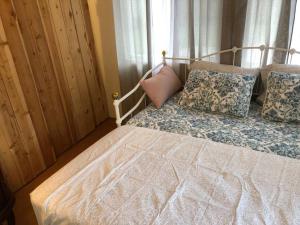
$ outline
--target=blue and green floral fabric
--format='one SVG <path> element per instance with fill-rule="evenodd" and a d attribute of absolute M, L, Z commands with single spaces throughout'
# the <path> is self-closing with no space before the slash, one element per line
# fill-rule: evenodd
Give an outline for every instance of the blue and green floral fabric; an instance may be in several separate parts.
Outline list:
<path fill-rule="evenodd" d="M 267 86 L 267 93 L 263 108 L 262 114 L 264 118 L 271 120 L 277 121 L 294 122 L 300 122 L 300 74 L 293 74 L 285 73 L 271 72 L 268 77 Z"/>
<path fill-rule="evenodd" d="M 201 111 L 219 113 L 241 117 L 247 116 L 251 99 L 253 88 L 257 77 L 253 75 L 242 75 L 227 73 L 214 72 L 202 70 L 192 70 L 189 75 L 189 77 L 185 85 L 182 96 L 179 101 L 180 105 L 190 108 L 194 108 Z"/>
<path fill-rule="evenodd" d="M 255 103 L 251 103 L 248 117 L 244 118 L 237 118 L 224 115 L 219 115 L 207 113 L 194 109 L 190 109 L 184 108 L 178 104 L 181 92 L 167 101 L 161 109 L 156 109 L 152 104 L 129 120 L 126 124 L 141 127 L 143 127 L 192 136 L 202 138 L 207 138 L 219 142 L 246 147 L 259 151 L 277 154 L 283 156 L 300 159 L 300 124 L 293 124 L 269 121 L 262 118 L 261 113 L 262 107 Z"/>

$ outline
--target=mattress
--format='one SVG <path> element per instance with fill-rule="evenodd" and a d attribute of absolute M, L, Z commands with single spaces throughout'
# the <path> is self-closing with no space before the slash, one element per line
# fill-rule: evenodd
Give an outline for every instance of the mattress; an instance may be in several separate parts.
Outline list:
<path fill-rule="evenodd" d="M 216 224 L 220 225 L 225 224 L 300 224 L 300 164 L 298 160 L 254 151 L 240 147 L 214 142 L 204 139 L 158 131 L 150 129 L 127 126 L 123 126 L 115 130 L 89 148 L 46 181 L 31 193 L 31 199 L 39 224 L 56 225 L 62 224 L 91 225 L 101 224 L 106 225 L 121 224 Z"/>
<path fill-rule="evenodd" d="M 236 118 L 225 115 L 219 115 L 208 113 L 200 112 L 196 110 L 185 108 L 177 104 L 180 94 L 180 92 L 164 104 L 162 108 L 157 109 L 151 104 L 145 109 L 136 115 L 127 122 L 128 125 L 143 127 L 202 138 L 207 138 L 214 141 L 248 148 L 259 151 L 300 159 L 300 124 L 273 122 L 263 119 L 261 116 L 262 107 L 253 102 L 250 107 L 249 113 L 247 118 Z"/>

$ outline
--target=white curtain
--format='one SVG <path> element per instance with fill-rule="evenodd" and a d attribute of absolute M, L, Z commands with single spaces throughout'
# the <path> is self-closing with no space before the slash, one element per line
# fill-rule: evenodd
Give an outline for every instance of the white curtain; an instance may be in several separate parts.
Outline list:
<path fill-rule="evenodd" d="M 151 49 L 153 66 L 157 64 L 161 61 L 161 51 L 166 49 L 168 56 L 185 57 L 198 57 L 215 51 L 219 51 L 221 47 L 222 17 L 222 10 L 223 0 L 163 0 L 150 0 L 151 28 Z M 211 59 L 217 61 L 219 59 Z"/>
<path fill-rule="evenodd" d="M 173 51 L 172 47 L 173 43 L 173 35 L 174 33 L 172 19 L 173 16 L 172 11 L 172 0 L 163 0 L 165 1 L 157 0 L 151 0 L 150 3 L 151 21 L 150 25 L 151 37 L 151 49 L 152 65 L 154 66 L 160 63 L 162 58 L 161 51 L 166 50 L 168 55 L 173 55 Z"/>
<path fill-rule="evenodd" d="M 154 67 L 162 61 L 161 51 L 166 50 L 168 56 L 187 57 L 195 57 L 214 51 L 219 51 L 221 46 L 222 12 L 222 0 L 125 0 L 113 0 L 116 37 L 117 52 L 122 94 L 123 95 L 130 91 L 149 67 Z M 125 111 L 136 103 L 137 99 L 140 97 L 140 92 L 127 101 Z M 219 61 L 218 57 L 210 60 Z"/>
<path fill-rule="evenodd" d="M 118 59 L 120 70 L 127 69 L 134 66 L 140 74 L 143 70 L 144 65 L 148 63 L 148 54 L 147 33 L 146 10 L 146 6 L 145 1 L 134 0 L 114 0 L 114 12 L 116 35 L 116 39 Z"/>
<path fill-rule="evenodd" d="M 137 84 L 142 74 L 149 69 L 148 62 L 148 54 L 147 27 L 146 12 L 147 14 L 146 1 L 136 0 L 113 0 L 114 12 L 114 18 L 116 34 L 116 40 L 118 64 L 120 75 L 121 88 L 122 96 L 128 92 Z M 139 97 L 139 93 L 129 98 L 123 106 L 123 110 L 126 111 L 136 103 Z"/>
<path fill-rule="evenodd" d="M 220 51 L 221 49 L 222 28 L 223 0 L 194 0 L 194 19 L 193 17 L 194 25 L 194 29 L 195 41 L 194 45 L 195 51 L 195 57 L 200 57 L 204 55 L 211 54 L 209 53 Z M 210 59 L 217 62 L 219 61 L 219 57 L 215 58 Z"/>
<path fill-rule="evenodd" d="M 290 33 L 280 30 L 291 24 L 290 14 L 293 14 L 290 9 L 297 0 L 184 0 L 113 0 L 118 60 L 121 80 L 122 94 L 126 93 L 136 85 L 140 77 L 149 67 L 153 67 L 161 62 L 162 58 L 161 54 L 162 50 L 166 50 L 168 56 L 185 57 L 198 57 L 221 50 L 223 44 L 222 41 L 226 42 L 226 49 L 236 45 L 251 46 L 258 46 L 264 44 L 271 46 L 278 46 L 278 40 L 280 40 L 280 47 L 288 47 L 290 37 L 286 38 Z M 243 51 L 241 58 L 241 65 L 244 67 L 254 67 L 259 66 L 260 60 L 260 50 L 256 51 Z M 271 62 L 274 54 L 270 51 L 264 61 L 264 63 Z M 136 102 L 139 96 L 135 95 L 129 106 Z M 209 59 L 212 61 L 219 62 L 219 57 Z M 285 38 L 279 38 L 282 33 Z"/>
<path fill-rule="evenodd" d="M 279 20 L 281 12 L 282 4 L 283 0 L 248 0 L 245 26 L 244 35 L 243 46 L 258 46 L 262 45 L 275 46 L 276 39 L 278 31 Z M 242 67 L 258 67 L 260 64 L 260 50 L 254 51 L 249 50 L 243 51 L 242 58 Z M 273 52 L 269 52 L 267 59 L 268 63 L 271 61 Z"/>
<path fill-rule="evenodd" d="M 294 27 L 293 33 L 292 37 L 291 48 L 295 48 L 298 51 L 300 51 L 300 17 L 300 1 L 297 2 L 296 13 Z M 300 65 L 300 54 L 295 54 L 292 59 L 292 64 L 296 64 Z"/>

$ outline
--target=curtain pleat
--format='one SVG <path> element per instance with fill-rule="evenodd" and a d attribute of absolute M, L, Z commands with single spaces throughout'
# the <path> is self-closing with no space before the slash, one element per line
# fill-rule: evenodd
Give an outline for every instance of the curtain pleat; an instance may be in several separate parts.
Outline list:
<path fill-rule="evenodd" d="M 148 63 L 149 67 L 151 67 L 153 66 L 152 61 L 152 53 L 151 30 L 151 0 L 146 0 L 146 13 L 147 29 L 147 41 L 148 57 Z"/>
<path fill-rule="evenodd" d="M 195 56 L 198 57 L 209 54 L 213 52 L 220 51 L 221 49 L 221 38 L 222 28 L 223 0 L 194 0 L 194 25 L 195 47 Z M 219 62 L 219 57 L 213 57 L 209 60 Z"/>
<path fill-rule="evenodd" d="M 285 48 L 290 48 L 291 42 L 292 33 L 294 25 L 295 16 L 295 12 L 297 1 L 298 0 L 284 0 L 283 3 L 281 10 L 279 24 L 276 39 L 275 45 L 276 47 Z M 273 57 L 273 62 L 276 63 L 285 63 L 287 59 L 288 55 L 287 52 L 276 52 Z"/>
<path fill-rule="evenodd" d="M 149 52 L 151 52 L 151 48 L 149 48 L 147 25 L 147 6 L 146 1 L 118 0 L 114 0 L 114 15 L 116 35 L 116 40 L 118 63 L 122 95 L 124 95 L 130 91 L 138 82 L 142 74 L 149 70 Z M 126 112 L 135 105 L 142 94 L 141 90 L 140 90 L 126 100 L 123 105 L 123 111 Z"/>
<path fill-rule="evenodd" d="M 189 3 L 189 15 L 188 20 L 189 18 L 189 27 L 190 25 L 189 34 L 189 43 L 190 55 L 189 53 L 190 58 L 195 58 L 195 26 L 194 22 L 195 18 L 194 12 L 193 8 L 194 9 L 195 0 L 190 0 Z"/>
<path fill-rule="evenodd" d="M 243 45 L 245 22 L 247 8 L 247 4 L 248 0 L 223 0 L 223 6 L 222 29 L 221 49 L 229 49 L 235 46 L 239 47 Z M 220 62 L 223 64 L 233 64 L 233 54 L 231 53 L 221 54 Z M 241 56 L 240 52 L 238 52 L 235 59 L 235 65 L 240 66 L 241 64 Z"/>

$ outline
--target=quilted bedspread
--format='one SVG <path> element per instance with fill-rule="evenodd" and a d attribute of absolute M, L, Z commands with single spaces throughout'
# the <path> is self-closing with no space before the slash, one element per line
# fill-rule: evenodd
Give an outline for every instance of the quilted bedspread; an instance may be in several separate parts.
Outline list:
<path fill-rule="evenodd" d="M 124 126 L 117 129 L 96 143 L 80 155 L 31 193 L 31 199 L 39 224 L 56 225 L 62 224 L 91 225 L 101 224 L 105 225 L 140 224 L 218 224 L 242 224 L 300 224 L 300 164 L 298 160 L 260 152 L 198 138 L 143 128 Z"/>
<path fill-rule="evenodd" d="M 157 109 L 151 104 L 145 109 L 131 119 L 126 123 L 129 125 L 154 129 L 180 134 L 189 135 L 194 137 L 207 138 L 214 141 L 224 143 L 245 147 L 259 151 L 300 159 L 300 124 L 278 122 L 274 122 L 263 119 L 261 115 L 262 107 L 255 103 L 251 104 L 248 117 L 242 119 L 231 117 L 227 115 L 220 115 L 202 112 L 192 109 L 184 108 L 177 103 L 181 93 L 179 93 L 167 101 L 162 108 Z"/>

